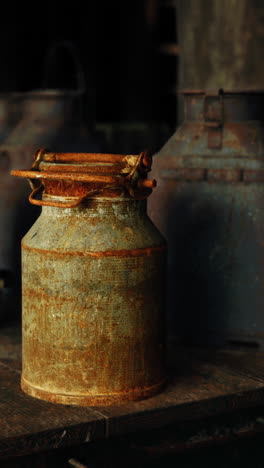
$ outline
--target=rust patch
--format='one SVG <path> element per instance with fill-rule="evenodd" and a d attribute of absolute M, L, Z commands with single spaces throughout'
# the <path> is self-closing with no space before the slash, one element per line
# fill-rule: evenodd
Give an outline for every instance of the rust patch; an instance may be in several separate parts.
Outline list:
<path fill-rule="evenodd" d="M 54 181 L 46 180 L 42 182 L 45 188 L 45 194 L 56 196 L 64 197 L 66 198 L 65 194 L 67 194 L 67 197 L 81 197 L 87 195 L 87 183 L 78 181 L 78 182 L 74 181 L 58 180 Z M 94 193 L 97 197 L 100 196 L 111 197 L 111 198 L 119 196 L 124 192 L 124 187 L 118 188 L 114 187 L 114 188 L 109 187 L 107 188 L 105 187 L 102 195 L 101 190 L 101 185 L 97 183 L 89 184 L 89 191 L 94 191 Z"/>
<path fill-rule="evenodd" d="M 171 169 L 161 169 L 161 177 L 164 179 L 171 179 L 177 181 L 191 181 L 189 182 L 198 181 L 221 182 L 248 182 L 246 183 L 263 182 L 264 180 L 264 169 L 251 170 L 249 169 L 223 168 L 219 169 L 209 168 L 181 168 L 177 169 L 173 168 Z"/>
<path fill-rule="evenodd" d="M 90 162 L 98 163 L 102 162 L 103 163 L 107 162 L 112 163 L 118 163 L 122 162 L 125 163 L 128 156 L 123 154 L 114 154 L 92 153 L 56 153 L 50 152 L 45 150 L 45 151 L 42 155 L 42 160 L 47 162 L 58 163 L 66 162 L 67 163 L 71 162 L 75 163 L 76 162 L 81 163 Z M 130 155 L 129 158 L 136 158 L 138 155 Z M 38 156 L 38 151 L 35 155 Z"/>
<path fill-rule="evenodd" d="M 21 245 L 24 250 L 27 250 L 40 253 L 46 255 L 50 255 L 54 257 L 75 256 L 86 257 L 84 256 L 91 257 L 98 257 L 96 258 L 105 257 L 145 257 L 150 256 L 153 254 L 157 254 L 161 252 L 166 252 L 167 249 L 165 245 L 151 247 L 139 249 L 132 249 L 126 250 L 126 249 L 107 251 L 94 252 L 90 251 L 82 251 L 52 250 L 48 250 L 29 247 L 22 242 Z"/>
<path fill-rule="evenodd" d="M 244 173 L 244 181 L 247 182 L 253 182 L 251 183 L 258 182 L 263 182 L 264 180 L 264 169 L 259 169 L 257 170 L 245 170 Z"/>
<path fill-rule="evenodd" d="M 93 173 L 103 175 L 115 174 L 116 172 L 120 172 L 124 169 L 125 165 L 120 163 L 120 164 L 102 163 L 99 167 L 97 163 L 88 164 L 90 165 L 84 164 L 85 165 L 77 164 L 64 164 L 59 167 L 57 165 L 41 162 L 38 168 L 44 172 L 58 172 L 58 170 L 69 173 Z"/>

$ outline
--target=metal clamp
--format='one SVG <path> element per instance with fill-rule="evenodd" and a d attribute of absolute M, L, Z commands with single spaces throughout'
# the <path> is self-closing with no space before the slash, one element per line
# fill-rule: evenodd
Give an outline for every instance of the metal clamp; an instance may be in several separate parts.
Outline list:
<path fill-rule="evenodd" d="M 208 130 L 208 148 L 213 149 L 222 149 L 222 140 L 224 117 L 223 92 L 222 90 L 219 90 L 218 94 L 205 94 L 204 101 L 204 116 L 205 126 Z"/>

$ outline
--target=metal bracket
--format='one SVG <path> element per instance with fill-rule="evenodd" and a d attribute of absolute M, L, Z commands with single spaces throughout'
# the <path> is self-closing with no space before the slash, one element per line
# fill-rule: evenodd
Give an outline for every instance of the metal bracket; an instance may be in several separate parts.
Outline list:
<path fill-rule="evenodd" d="M 218 94 L 205 94 L 204 101 L 204 118 L 205 126 L 208 130 L 208 148 L 213 149 L 222 149 L 222 139 L 224 116 L 223 95 L 220 90 Z"/>

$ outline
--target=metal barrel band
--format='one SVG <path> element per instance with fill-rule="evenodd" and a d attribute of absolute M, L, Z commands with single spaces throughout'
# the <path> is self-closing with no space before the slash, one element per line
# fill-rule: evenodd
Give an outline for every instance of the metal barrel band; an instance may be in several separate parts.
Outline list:
<path fill-rule="evenodd" d="M 184 168 L 162 169 L 160 174 L 163 179 L 171 179 L 188 182 L 191 181 L 217 182 L 215 181 L 224 182 L 238 182 L 249 183 L 264 182 L 264 169 L 253 169 L 231 168 L 223 168 L 219 169 L 209 168 L 195 168 Z"/>

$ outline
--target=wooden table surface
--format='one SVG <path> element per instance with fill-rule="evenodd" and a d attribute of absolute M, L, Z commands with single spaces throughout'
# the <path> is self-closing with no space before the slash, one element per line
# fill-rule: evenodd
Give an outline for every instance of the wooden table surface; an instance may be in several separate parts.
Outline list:
<path fill-rule="evenodd" d="M 101 407 L 74 407 L 54 404 L 35 399 L 24 394 L 20 388 L 21 360 L 21 340 L 19 327 L 8 327 L 0 329 L 0 457 L 6 457 L 65 447 L 77 444 L 143 431 L 157 429 L 190 421 L 197 421 L 219 415 L 231 415 L 239 410 L 262 407 L 264 400 L 264 353 L 253 350 L 229 349 L 195 349 L 176 347 L 170 349 L 169 356 L 168 385 L 160 394 L 142 401 L 117 406 Z M 258 417 L 255 422 L 264 428 L 264 419 Z M 247 431 L 255 430 L 254 421 Z"/>

